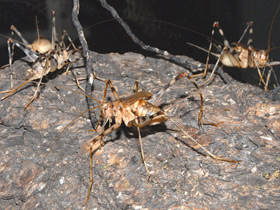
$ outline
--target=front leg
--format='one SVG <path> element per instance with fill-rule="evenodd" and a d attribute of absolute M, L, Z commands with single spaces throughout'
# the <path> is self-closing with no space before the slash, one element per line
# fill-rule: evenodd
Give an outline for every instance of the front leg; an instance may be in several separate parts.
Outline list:
<path fill-rule="evenodd" d="M 119 128 L 121 124 L 122 123 L 115 123 L 114 125 L 110 127 L 102 133 L 96 137 L 92 140 L 91 139 L 90 146 L 90 151 L 89 155 L 90 161 L 90 183 L 88 191 L 88 195 L 83 205 L 84 206 L 86 204 L 90 197 L 90 193 L 92 188 L 93 182 L 92 164 L 93 147 L 96 142 L 100 140 L 102 140 L 103 137 L 115 130 Z"/>

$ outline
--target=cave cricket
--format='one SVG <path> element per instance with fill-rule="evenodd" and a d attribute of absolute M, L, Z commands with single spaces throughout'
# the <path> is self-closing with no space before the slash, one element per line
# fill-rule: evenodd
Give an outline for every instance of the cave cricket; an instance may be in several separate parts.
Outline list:
<path fill-rule="evenodd" d="M 268 90 L 268 85 L 272 70 L 272 66 L 280 65 L 280 61 L 269 61 L 269 52 L 271 51 L 270 44 L 270 39 L 272 27 L 276 16 L 280 7 L 280 4 L 276 11 L 271 24 L 269 33 L 268 44 L 268 50 L 258 49 L 253 48 L 253 22 L 251 21 L 247 23 L 247 26 L 238 42 L 234 42 L 230 44 L 226 38 L 222 29 L 220 26 L 218 21 L 214 22 L 208 51 L 201 47 L 191 43 L 188 44 L 204 51 L 208 52 L 205 69 L 202 75 L 206 78 L 208 67 L 210 54 L 218 58 L 212 71 L 209 77 L 200 87 L 205 85 L 212 80 L 214 74 L 217 68 L 219 63 L 223 63 L 221 64 L 228 67 L 236 67 L 244 69 L 250 68 L 257 69 L 260 78 L 260 82 L 263 83 L 265 90 Z M 222 49 L 220 53 L 215 53 L 211 52 L 213 44 L 213 38 L 216 28 L 223 40 L 224 47 Z M 270 69 L 267 75 L 266 81 L 264 81 L 263 74 L 260 69 L 265 69 L 265 67 L 269 67 Z M 240 43 L 247 32 L 249 33 L 247 44 Z M 219 45 L 218 48 L 222 48 Z"/>
<path fill-rule="evenodd" d="M 2 101 L 17 91 L 22 87 L 28 83 L 35 80 L 39 80 L 37 87 L 33 96 L 25 107 L 25 109 L 36 99 L 40 90 L 40 86 L 42 82 L 43 77 L 50 73 L 63 68 L 67 67 L 66 73 L 70 69 L 72 64 L 78 61 L 74 57 L 74 53 L 78 50 L 71 39 L 65 29 L 61 37 L 61 41 L 59 42 L 56 30 L 55 19 L 55 12 L 53 9 L 52 14 L 52 38 L 51 42 L 47 39 L 40 35 L 37 26 L 37 37 L 33 43 L 29 44 L 28 42 L 17 29 L 13 24 L 11 27 L 12 34 L 16 34 L 22 41 L 18 41 L 10 37 L 7 42 L 8 43 L 9 61 L 9 67 L 12 68 L 13 57 L 14 51 L 14 46 L 15 46 L 22 50 L 32 62 L 32 67 L 27 70 L 27 80 L 18 86 L 14 88 L 13 86 L 12 75 L 11 78 L 11 89 L 7 91 L 2 91 L 1 93 L 9 93 L 1 98 Z M 66 36 L 70 43 L 68 46 L 65 45 L 64 40 Z M 82 89 L 79 84 L 78 80 L 76 78 L 75 72 L 72 71 L 75 77 L 78 87 Z"/>

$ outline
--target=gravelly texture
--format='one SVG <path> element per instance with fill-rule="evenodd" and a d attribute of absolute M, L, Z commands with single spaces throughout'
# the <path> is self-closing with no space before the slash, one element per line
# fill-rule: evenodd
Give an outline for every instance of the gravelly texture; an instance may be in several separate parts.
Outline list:
<path fill-rule="evenodd" d="M 279 101 L 271 101 L 260 88 L 232 81 L 231 85 L 226 85 L 217 77 L 213 82 L 202 90 L 205 100 L 204 119 L 213 122 L 224 122 L 216 127 L 205 125 L 200 129 L 197 125 L 197 118 L 199 110 L 199 97 L 196 93 L 189 99 L 185 99 L 195 90 L 190 83 L 183 79 L 173 86 L 162 99 L 164 107 L 181 100 L 172 110 L 170 114 L 190 134 L 214 153 L 242 161 L 237 164 L 216 161 L 200 154 L 187 145 L 194 145 L 183 137 L 170 122 L 158 125 L 148 126 L 142 129 L 143 143 L 147 162 L 152 175 L 151 181 L 147 183 L 145 167 L 142 162 L 136 129 L 123 126 L 117 131 L 106 137 L 105 147 L 94 154 L 94 181 L 90 199 L 84 209 L 278 209 L 280 202 L 280 106 Z M 63 134 L 46 159 L 36 180 L 31 182 L 47 150 L 65 125 L 86 108 L 85 96 L 54 86 L 60 85 L 77 90 L 72 75 L 52 75 L 47 84 L 43 86 L 39 97 L 26 111 L 22 111 L 34 92 L 35 86 L 30 85 L 8 98 L 0 102 L 0 162 L 0 199 L 1 209 L 83 209 L 82 204 L 86 197 L 89 184 L 89 161 L 86 143 L 98 134 L 88 131 L 92 127 L 85 117 L 79 119 Z M 131 95 L 135 80 L 140 80 L 140 87 L 153 93 L 159 90 L 183 69 L 163 59 L 147 58 L 133 53 L 100 55 L 93 53 L 92 55 L 98 62 L 93 66 L 100 77 L 110 78 L 120 95 Z M 9 88 L 9 69 L 0 70 L 1 75 L 0 92 Z M 21 78 L 27 66 L 23 61 L 17 61 L 13 66 L 16 78 Z M 94 96 L 101 101 L 105 84 L 96 81 Z M 85 79 L 85 70 L 81 68 L 77 70 L 81 79 Z M 81 80 L 83 87 L 86 81 Z M 112 98 L 110 90 L 108 95 Z"/>

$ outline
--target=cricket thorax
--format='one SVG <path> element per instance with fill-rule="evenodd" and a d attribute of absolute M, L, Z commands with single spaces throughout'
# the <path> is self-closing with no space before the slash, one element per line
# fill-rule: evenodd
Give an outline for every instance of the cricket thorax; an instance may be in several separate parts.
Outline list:
<path fill-rule="evenodd" d="M 234 48 L 236 53 L 237 53 L 239 62 L 239 66 L 240 68 L 244 68 L 244 69 L 248 67 L 249 63 L 248 65 L 249 58 L 248 60 L 249 56 L 249 49 L 247 47 L 243 46 L 240 44 L 239 44 Z"/>

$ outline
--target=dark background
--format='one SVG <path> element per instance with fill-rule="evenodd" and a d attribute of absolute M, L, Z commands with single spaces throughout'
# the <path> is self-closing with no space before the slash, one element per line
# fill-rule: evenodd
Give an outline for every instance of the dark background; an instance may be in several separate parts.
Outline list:
<path fill-rule="evenodd" d="M 254 47 L 258 49 L 267 49 L 268 43 L 268 36 L 271 24 L 275 11 L 280 3 L 280 0 L 237 0 L 233 1 L 215 0 L 144 0 L 126 0 L 114 1 L 112 0 L 107 2 L 116 8 L 121 17 L 124 17 L 134 33 L 143 41 L 148 44 L 177 55 L 186 55 L 202 62 L 205 62 L 207 54 L 186 44 L 186 42 L 191 42 L 205 48 L 209 45 L 208 38 L 211 34 L 212 26 L 214 21 L 219 21 L 229 42 L 234 42 L 238 41 L 245 28 L 248 21 L 252 20 L 254 23 Z M 51 10 L 55 8 L 58 34 L 61 34 L 63 29 L 66 29 L 72 38 L 76 38 L 76 32 L 72 24 L 71 16 L 72 6 L 72 1 L 68 0 L 48 0 L 44 1 L 32 0 L 16 1 L 11 0 L 7 1 L 0 1 L 1 31 L 1 35 L 10 36 L 10 26 L 13 24 L 20 30 L 25 38 L 31 43 L 35 38 L 36 34 L 35 15 L 39 19 L 39 32 L 51 40 Z M 131 41 L 119 24 L 112 20 L 111 14 L 101 7 L 99 0 L 80 0 L 81 9 L 79 18 L 85 29 L 86 37 L 88 41 L 90 50 L 100 53 L 106 53 L 115 52 L 124 53 L 129 51 L 152 55 L 143 51 L 143 50 Z M 232 76 L 240 81 L 255 84 L 259 81 L 258 75 L 254 69 L 245 70 L 235 69 L 226 69 Z M 273 25 L 271 35 L 271 48 L 280 46 L 280 14 L 278 14 Z M 0 39 L 0 52 L 1 50 L 0 63 L 1 66 L 8 63 L 7 38 L 2 36 Z M 274 60 L 280 60 L 280 49 L 271 50 L 270 57 Z M 17 59 L 25 55 L 18 49 L 15 54 Z M 279 78 L 280 78 L 280 67 L 273 67 Z M 221 41 L 220 37 L 217 33 L 216 40 Z M 247 37 L 245 37 L 245 44 L 247 41 Z M 216 59 L 212 59 L 213 64 Z"/>

